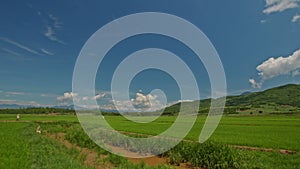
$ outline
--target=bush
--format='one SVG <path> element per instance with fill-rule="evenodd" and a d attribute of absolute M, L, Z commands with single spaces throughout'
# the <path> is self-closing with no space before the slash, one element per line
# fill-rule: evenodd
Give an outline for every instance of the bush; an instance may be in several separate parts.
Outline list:
<path fill-rule="evenodd" d="M 218 168 L 227 169 L 241 168 L 239 163 L 240 159 L 238 152 L 234 149 L 226 145 L 214 143 L 212 142 L 206 142 L 202 144 L 190 143 L 184 142 L 179 144 L 168 152 L 169 159 L 169 163 L 178 165 L 183 162 L 188 162 L 192 164 L 193 166 L 197 167 L 213 169 L 220 169 Z"/>

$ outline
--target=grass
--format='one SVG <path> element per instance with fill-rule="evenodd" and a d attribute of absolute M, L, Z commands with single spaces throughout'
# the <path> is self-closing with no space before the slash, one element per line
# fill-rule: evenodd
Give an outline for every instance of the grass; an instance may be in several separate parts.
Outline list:
<path fill-rule="evenodd" d="M 300 132 L 300 116 L 228 116 L 224 116 L 221 121 L 217 129 L 211 138 L 212 141 L 236 145 L 242 145 L 267 148 L 286 149 L 300 151 L 300 135 L 296 133 Z M 157 120 L 148 124 L 140 124 L 131 122 L 122 117 L 115 116 L 113 117 L 106 117 L 110 124 L 117 130 L 144 134 L 155 135 L 163 131 L 173 124 L 175 117 L 161 117 Z M 197 141 L 206 117 L 202 116 L 199 116 L 194 126 L 185 139 Z M 190 118 L 185 121 L 191 120 Z"/>
<path fill-rule="evenodd" d="M 240 168 L 259 169 L 298 169 L 300 165 L 300 154 L 288 155 L 282 154 L 275 152 L 270 152 L 252 151 L 238 150 L 239 155 L 243 158 L 243 166 Z"/>
<path fill-rule="evenodd" d="M 0 126 L 0 143 L 1 141 L 0 148 L 0 168 L 30 168 L 30 163 L 31 159 L 30 154 L 31 151 L 29 143 L 26 141 L 27 137 L 23 134 L 23 128 L 28 126 L 27 124 L 21 123 L 9 124 L 11 123 L 1 123 Z"/>
<path fill-rule="evenodd" d="M 34 114 L 22 114 L 21 113 L 20 118 L 21 116 L 20 121 L 24 121 L 39 122 L 56 121 L 74 122 L 78 122 L 77 116 L 75 115 L 60 115 L 56 116 L 52 115 Z M 11 120 L 16 120 L 16 115 L 14 114 L 0 114 L 0 121 Z"/>
<path fill-rule="evenodd" d="M 41 125 L 43 131 L 54 133 L 63 132 L 67 134 L 66 137 L 71 142 L 81 147 L 85 147 L 96 150 L 101 154 L 108 153 L 93 144 L 85 134 L 77 120 L 76 116 L 70 115 L 50 116 L 52 115 L 25 115 L 21 114 L 21 119 L 18 123 L 2 121 L 15 121 L 15 115 L 0 115 L 0 150 L 0 168 L 89 168 L 83 165 L 83 160 L 76 149 L 68 149 L 61 144 L 35 133 L 35 129 L 37 125 Z M 273 116 L 270 115 L 266 116 L 224 116 L 221 121 L 217 129 L 210 140 L 219 144 L 242 145 L 265 148 L 294 150 L 298 153 L 291 155 L 284 155 L 277 152 L 268 152 L 241 150 L 233 150 L 242 158 L 238 160 L 241 168 L 298 168 L 300 165 L 300 135 L 298 134 L 300 130 L 300 116 Z M 128 132 L 155 135 L 165 130 L 173 123 L 176 118 L 167 116 L 161 117 L 151 123 L 145 124 L 133 123 L 122 117 L 118 116 L 107 116 L 105 118 L 115 129 Z M 112 167 L 119 168 L 170 168 L 170 166 L 147 167 L 145 164 L 135 165 L 117 156 L 109 155 L 107 161 L 110 163 L 114 162 Z M 206 117 L 200 115 L 191 131 L 187 136 L 186 139 L 197 141 Z M 170 155 L 170 159 L 177 160 L 181 158 L 182 153 L 174 152 Z M 196 156 L 192 162 L 197 164 Z M 186 118 L 187 123 L 192 119 Z M 188 152 L 196 151 L 196 148 Z M 225 151 L 231 152 L 230 148 Z M 226 165 L 225 162 L 220 165 Z"/>
<path fill-rule="evenodd" d="M 33 123 L 0 123 L 0 131 L 1 129 L 0 138 L 1 142 L 0 147 L 0 168 L 25 168 L 42 169 L 46 168 L 67 169 L 65 168 L 74 169 L 85 169 L 89 168 L 81 164 L 78 160 L 75 160 L 69 156 L 71 155 L 76 156 L 78 155 L 76 151 L 74 152 L 68 151 L 66 148 L 59 144 L 43 137 L 35 133 L 35 127 Z"/>

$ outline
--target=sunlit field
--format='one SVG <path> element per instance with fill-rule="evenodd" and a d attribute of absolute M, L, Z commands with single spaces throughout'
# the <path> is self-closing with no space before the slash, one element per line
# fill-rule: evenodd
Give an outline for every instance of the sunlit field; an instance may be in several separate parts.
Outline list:
<path fill-rule="evenodd" d="M 135 161 L 114 155 L 98 147 L 83 131 L 75 115 L 22 115 L 20 120 L 16 122 L 15 115 L 8 114 L 0 116 L 1 142 L 0 147 L 0 168 L 142 168 L 147 166 L 150 168 L 174 168 L 178 167 L 183 168 L 188 165 L 202 167 L 218 168 L 218 166 L 224 166 L 220 168 L 298 168 L 300 165 L 300 136 L 297 131 L 300 131 L 300 116 L 224 116 L 221 121 L 217 129 L 209 141 L 198 146 L 197 141 L 206 117 L 202 115 L 198 117 L 192 129 L 183 142 L 173 149 L 157 158 L 161 158 L 163 162 L 154 166 L 149 166 L 146 160 Z M 144 134 L 144 136 L 156 135 L 168 128 L 174 121 L 177 117 L 167 116 L 163 116 L 148 124 L 136 123 L 128 120 L 121 116 L 106 116 L 105 119 L 110 123 L 112 127 L 124 134 Z M 210 156 L 211 165 L 200 160 L 206 157 L 201 154 L 212 154 L 217 157 L 222 155 L 222 152 L 228 154 L 223 156 L 229 158 L 224 161 L 220 160 L 214 164 Z M 38 125 L 42 130 L 42 134 L 35 133 Z M 88 154 L 95 154 L 91 161 L 91 158 Z M 208 147 L 212 147 L 211 153 Z M 84 151 L 90 151 L 90 153 L 84 153 Z M 189 118 L 185 119 L 188 123 Z M 223 151 L 216 151 L 220 149 Z"/>

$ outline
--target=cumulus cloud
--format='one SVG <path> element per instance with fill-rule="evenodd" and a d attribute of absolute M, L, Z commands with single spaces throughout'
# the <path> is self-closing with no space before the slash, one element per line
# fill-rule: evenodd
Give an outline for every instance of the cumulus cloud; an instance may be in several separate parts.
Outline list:
<path fill-rule="evenodd" d="M 89 96 L 81 96 L 76 93 L 70 92 L 66 92 L 62 95 L 57 97 L 57 100 L 60 105 L 68 105 L 72 104 L 74 98 L 77 103 L 80 103 L 80 107 L 90 109 L 95 109 L 116 110 L 116 106 L 120 112 L 146 112 L 159 110 L 165 107 L 165 102 L 161 99 L 165 99 L 158 93 L 143 94 L 142 91 L 140 91 L 134 95 L 136 97 L 128 100 L 112 100 L 111 93 L 112 92 L 103 91 L 98 93 L 94 96 L 93 97 Z M 98 105 L 94 105 L 94 102 L 89 102 L 93 100 L 97 100 Z"/>
<path fill-rule="evenodd" d="M 78 94 L 76 93 L 70 92 L 66 92 L 62 95 L 64 96 L 59 96 L 57 97 L 57 101 L 61 104 L 66 104 L 70 103 L 73 99 L 73 98 L 77 98 Z"/>
<path fill-rule="evenodd" d="M 154 94 L 150 94 L 144 95 L 143 93 L 139 92 L 137 94 L 136 92 L 136 97 L 135 99 L 131 99 L 131 102 L 132 104 L 135 108 L 143 110 L 152 111 L 158 110 L 163 108 L 164 106 L 160 100 L 159 100 L 158 96 Z"/>
<path fill-rule="evenodd" d="M 109 94 L 109 92 L 103 91 L 105 92 L 100 92 L 98 93 L 94 96 L 81 96 L 77 94 L 79 93 L 70 92 L 66 92 L 61 96 L 56 97 L 57 100 L 60 105 L 64 105 L 73 104 L 71 103 L 75 100 L 78 103 L 80 103 L 80 106 L 84 108 L 89 108 L 91 109 L 98 108 L 98 105 L 90 105 L 91 101 L 94 100 L 99 100 L 103 98 L 104 98 L 105 102 L 109 102 L 107 101 L 112 99 L 108 96 Z M 89 105 L 85 105 L 88 104 L 90 104 Z"/>
<path fill-rule="evenodd" d="M 262 82 L 257 82 L 253 79 L 249 79 L 249 83 L 251 84 L 252 88 L 261 88 L 262 84 Z"/>
<path fill-rule="evenodd" d="M 155 96 L 150 95 L 152 94 L 146 95 L 145 95 L 141 93 L 136 93 L 136 97 L 135 99 L 131 99 L 131 101 L 136 108 L 142 108 L 140 109 L 150 108 L 151 106 L 150 99 L 154 100 L 157 97 Z"/>
<path fill-rule="evenodd" d="M 99 93 L 92 98 L 95 100 L 100 99 L 106 96 L 106 93 Z"/>
<path fill-rule="evenodd" d="M 268 14 L 278 12 L 282 12 L 288 9 L 296 8 L 299 7 L 299 0 L 266 0 L 265 10 L 264 8 L 263 13 Z"/>
<path fill-rule="evenodd" d="M 267 60 L 261 64 L 257 66 L 256 70 L 260 72 L 258 74 L 260 78 L 260 81 L 258 82 L 253 79 L 249 79 L 249 81 L 252 85 L 253 88 L 261 88 L 261 87 L 266 80 L 274 78 L 281 75 L 291 75 L 295 76 L 299 74 L 300 64 L 300 49 L 296 51 L 291 55 L 287 57 L 281 57 L 283 56 L 276 58 L 272 57 Z"/>
<path fill-rule="evenodd" d="M 298 22 L 296 21 L 300 20 L 300 14 L 295 15 L 292 19 L 292 22 Z"/>
<path fill-rule="evenodd" d="M 140 91 L 135 94 L 135 97 L 129 100 L 110 100 L 112 101 L 108 104 L 99 106 L 101 107 L 101 108 L 118 110 L 120 112 L 148 112 L 160 110 L 165 107 L 164 99 L 162 95 L 161 97 L 159 92 L 156 93 L 144 94 Z"/>

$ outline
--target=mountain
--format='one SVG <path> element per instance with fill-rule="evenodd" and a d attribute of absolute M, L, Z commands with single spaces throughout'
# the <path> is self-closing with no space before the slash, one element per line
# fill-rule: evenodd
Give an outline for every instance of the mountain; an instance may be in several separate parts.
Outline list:
<path fill-rule="evenodd" d="M 300 104 L 300 85 L 294 84 L 290 84 L 282 86 L 273 88 L 264 91 L 258 92 L 246 92 L 240 95 L 236 96 L 228 96 L 226 100 L 226 106 L 223 113 L 236 113 L 236 109 L 249 109 L 254 108 L 271 107 L 270 109 L 284 106 L 290 109 L 294 109 L 299 112 Z M 164 115 L 174 115 L 178 113 L 182 103 L 178 103 L 171 106 L 165 108 Z M 206 99 L 200 101 L 199 113 L 208 113 L 211 99 Z M 183 103 L 191 106 L 195 105 L 198 101 L 193 101 L 195 102 Z M 272 111 L 274 110 L 269 110 Z M 281 111 L 283 110 L 278 110 Z"/>
<path fill-rule="evenodd" d="M 227 97 L 226 105 L 229 106 L 235 106 L 256 105 L 263 105 L 267 104 L 272 105 L 287 105 L 295 107 L 300 107 L 300 85 L 294 84 L 290 84 L 278 87 L 277 87 L 260 92 L 257 92 L 244 95 L 235 96 L 231 96 Z"/>
<path fill-rule="evenodd" d="M 28 105 L 24 105 L 14 104 L 0 104 L 0 109 L 17 109 L 21 108 L 28 107 Z"/>
<path fill-rule="evenodd" d="M 244 92 L 240 95 L 247 95 L 253 93 L 249 91 L 245 91 L 247 92 Z"/>

